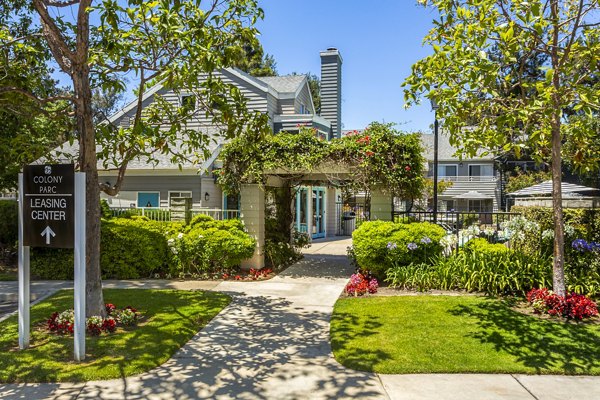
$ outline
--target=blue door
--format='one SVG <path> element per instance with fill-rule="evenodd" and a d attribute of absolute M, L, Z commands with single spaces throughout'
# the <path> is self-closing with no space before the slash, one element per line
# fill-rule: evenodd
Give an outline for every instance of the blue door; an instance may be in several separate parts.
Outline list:
<path fill-rule="evenodd" d="M 308 188 L 300 188 L 296 195 L 296 228 L 298 232 L 308 233 Z"/>
<path fill-rule="evenodd" d="M 160 207 L 160 193 L 150 192 L 138 192 L 138 200 L 137 198 L 138 207 L 142 208 L 146 207 L 151 208 L 156 208 Z"/>

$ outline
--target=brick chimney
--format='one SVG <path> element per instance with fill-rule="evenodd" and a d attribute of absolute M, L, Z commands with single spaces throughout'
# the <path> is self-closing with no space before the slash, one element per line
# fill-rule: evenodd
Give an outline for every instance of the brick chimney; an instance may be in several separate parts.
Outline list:
<path fill-rule="evenodd" d="M 321 116 L 331 122 L 332 126 L 332 137 L 341 138 L 341 73 L 342 59 L 339 51 L 335 48 L 329 48 L 325 51 L 320 52 L 321 62 L 321 87 L 320 91 L 321 97 Z"/>

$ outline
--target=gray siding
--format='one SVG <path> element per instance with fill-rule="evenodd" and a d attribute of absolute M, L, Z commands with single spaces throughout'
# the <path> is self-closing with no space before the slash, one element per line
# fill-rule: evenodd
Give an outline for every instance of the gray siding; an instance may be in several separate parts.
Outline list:
<path fill-rule="evenodd" d="M 332 131 L 335 137 L 341 137 L 341 71 L 342 60 L 337 50 L 329 50 L 325 52 L 321 52 L 321 116 L 332 122 Z"/>
<path fill-rule="evenodd" d="M 168 207 L 168 201 L 169 191 L 192 191 L 193 207 L 200 207 L 203 197 L 200 176 L 188 175 L 163 176 L 159 175 L 151 176 L 130 176 L 126 175 L 121 190 L 123 192 L 160 192 L 160 197 L 161 207 Z M 103 182 L 107 182 L 114 183 L 117 179 L 114 177 L 100 176 L 99 179 Z"/>
<path fill-rule="evenodd" d="M 305 114 L 315 114 L 312 104 L 311 96 L 308 84 L 305 84 L 302 88 L 295 100 L 295 107 L 296 113 L 300 113 L 302 103 L 306 109 Z"/>
<path fill-rule="evenodd" d="M 250 111 L 258 111 L 266 113 L 275 111 L 273 105 L 269 106 L 269 102 L 267 98 L 267 92 L 264 91 L 227 70 L 217 73 L 224 83 L 236 85 L 241 91 L 247 100 L 247 106 Z M 154 96 L 161 96 L 171 104 L 178 106 L 180 102 L 180 95 L 185 94 L 185 90 L 180 93 L 162 88 L 157 93 L 144 101 L 143 106 L 146 107 L 154 101 Z M 203 111 L 198 110 L 194 118 L 187 122 L 188 128 L 193 129 L 198 129 L 213 125 L 210 118 L 206 118 Z M 134 107 L 118 120 L 113 122 L 118 125 L 124 127 L 128 127 L 130 119 L 135 116 L 136 108 Z"/>

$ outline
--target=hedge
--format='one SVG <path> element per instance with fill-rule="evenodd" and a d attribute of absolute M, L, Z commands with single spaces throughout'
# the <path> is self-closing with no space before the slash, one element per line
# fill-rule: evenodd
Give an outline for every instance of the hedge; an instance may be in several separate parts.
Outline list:
<path fill-rule="evenodd" d="M 6 200 L 0 200 L 0 249 L 5 248 L 11 248 L 15 247 L 18 237 L 18 204 L 16 201 Z"/>
<path fill-rule="evenodd" d="M 353 233 L 353 254 L 359 267 L 367 270 L 379 277 L 384 277 L 386 270 L 395 265 L 406 265 L 416 262 L 427 262 L 432 257 L 442 253 L 442 246 L 438 243 L 446 234 L 445 230 L 437 225 L 426 222 L 405 224 L 385 221 L 371 221 L 362 223 Z"/>
<path fill-rule="evenodd" d="M 141 219 L 124 219 L 116 218 L 109 220 L 103 220 L 101 227 L 101 250 L 100 259 L 102 279 L 133 279 L 150 277 L 156 273 L 166 273 L 172 262 L 172 256 L 167 244 L 167 239 L 154 222 Z M 73 279 L 73 250 L 33 248 L 31 259 L 31 270 L 33 275 L 43 279 Z M 169 224 L 165 224 L 163 230 L 168 231 Z"/>

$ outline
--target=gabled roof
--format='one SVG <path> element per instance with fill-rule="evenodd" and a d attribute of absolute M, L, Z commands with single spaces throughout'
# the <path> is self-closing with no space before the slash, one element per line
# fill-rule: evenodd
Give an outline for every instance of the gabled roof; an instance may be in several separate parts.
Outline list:
<path fill-rule="evenodd" d="M 456 154 L 459 150 L 450 144 L 448 136 L 440 131 L 438 141 L 438 161 L 457 161 L 460 159 Z M 434 134 L 428 134 L 424 133 L 420 135 L 424 148 L 424 155 L 427 160 L 430 161 L 434 159 Z M 471 158 L 463 157 L 463 161 L 477 160 L 482 161 L 494 161 L 494 155 L 492 154 L 482 155 L 483 150 L 475 157 Z"/>
<path fill-rule="evenodd" d="M 182 170 L 198 170 L 202 171 L 208 168 L 214 162 L 215 154 L 219 153 L 223 142 L 223 138 L 219 136 L 219 130 L 216 128 L 205 128 L 206 133 L 208 137 L 215 138 L 206 145 L 210 157 L 205 157 L 201 154 L 197 155 L 191 155 L 188 160 L 184 161 L 181 165 Z M 159 152 L 155 152 L 152 157 L 155 162 L 149 162 L 144 158 L 138 158 L 130 161 L 126 170 L 172 170 L 179 171 L 179 165 L 171 161 L 172 155 L 171 153 L 164 154 Z M 59 146 L 52 151 L 49 158 L 56 161 L 73 162 L 77 162 L 79 151 L 79 144 L 76 139 L 73 144 L 65 143 Z M 172 147 L 171 151 L 175 153 L 182 153 L 185 145 L 182 141 L 178 140 Z M 117 169 L 117 166 L 110 163 L 105 169 L 103 162 L 100 159 L 97 164 L 97 169 L 109 171 Z M 97 144 L 96 149 L 98 153 L 102 150 L 101 146 Z M 45 157 L 35 162 L 43 162 L 47 159 Z"/>
<path fill-rule="evenodd" d="M 262 81 L 271 87 L 276 91 L 281 94 L 286 93 L 297 93 L 301 88 L 304 83 L 307 79 L 306 75 L 288 75 L 284 76 L 260 77 L 255 78 Z"/>
<path fill-rule="evenodd" d="M 539 196 L 544 197 L 552 195 L 552 181 L 549 180 L 508 194 L 509 196 L 520 197 Z M 562 184 L 562 194 L 566 197 L 571 197 L 584 194 L 591 195 L 596 195 L 600 193 L 600 189 L 593 188 L 564 182 Z"/>

